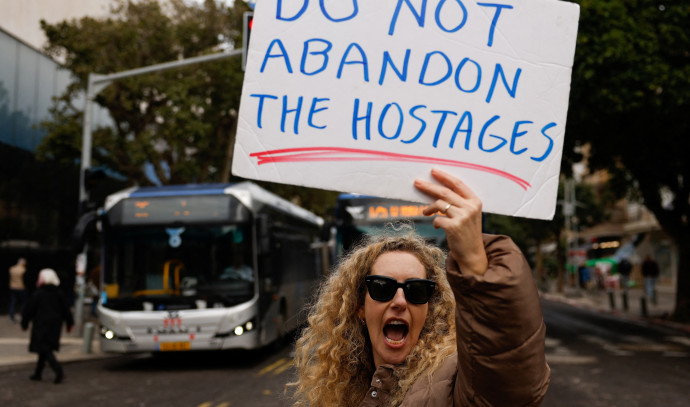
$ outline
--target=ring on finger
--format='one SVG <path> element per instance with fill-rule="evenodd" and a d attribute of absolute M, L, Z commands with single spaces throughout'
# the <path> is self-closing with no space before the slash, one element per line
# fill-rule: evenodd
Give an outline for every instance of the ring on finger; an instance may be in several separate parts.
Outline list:
<path fill-rule="evenodd" d="M 449 209 L 452 205 L 451 203 L 448 203 L 446 207 L 442 210 L 441 211 L 442 214 L 446 214 Z"/>

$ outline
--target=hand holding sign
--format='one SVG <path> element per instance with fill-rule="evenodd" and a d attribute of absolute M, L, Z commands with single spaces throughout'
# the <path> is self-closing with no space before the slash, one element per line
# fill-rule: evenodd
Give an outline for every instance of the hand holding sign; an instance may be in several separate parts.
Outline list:
<path fill-rule="evenodd" d="M 551 218 L 554 212 L 579 9 L 576 4 L 550 0 L 538 0 L 489 2 L 460 0 L 319 0 L 263 0 L 257 6 L 241 105 L 232 173 L 243 177 L 425 202 L 429 199 L 410 185 L 415 177 L 428 177 L 431 167 L 442 167 L 465 181 L 483 201 L 485 211 L 526 217 Z"/>
<path fill-rule="evenodd" d="M 420 191 L 436 199 L 424 212 L 428 217 L 440 212 L 447 216 L 436 216 L 433 222 L 434 226 L 445 231 L 449 253 L 458 265 L 463 274 L 483 275 L 487 271 L 488 261 L 482 237 L 482 203 L 470 188 L 460 180 L 443 171 L 437 170 L 432 170 L 432 175 L 437 183 L 428 182 L 423 180 L 416 180 L 415 185 Z"/>

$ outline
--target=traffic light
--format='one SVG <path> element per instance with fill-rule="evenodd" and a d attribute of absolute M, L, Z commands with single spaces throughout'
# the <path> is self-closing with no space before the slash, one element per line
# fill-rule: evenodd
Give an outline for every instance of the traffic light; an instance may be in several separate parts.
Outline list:
<path fill-rule="evenodd" d="M 83 178 L 79 181 L 83 182 L 84 194 L 82 197 L 80 194 L 79 211 L 80 215 L 84 214 L 89 211 L 95 209 L 100 204 L 99 199 L 102 194 L 103 185 L 107 178 L 106 173 L 102 169 L 90 167 L 83 170 Z"/>
<path fill-rule="evenodd" d="M 242 65 L 242 70 L 244 71 L 246 66 L 247 56 L 250 36 L 251 34 L 253 19 L 253 11 L 248 11 L 243 13 L 243 42 Z"/>

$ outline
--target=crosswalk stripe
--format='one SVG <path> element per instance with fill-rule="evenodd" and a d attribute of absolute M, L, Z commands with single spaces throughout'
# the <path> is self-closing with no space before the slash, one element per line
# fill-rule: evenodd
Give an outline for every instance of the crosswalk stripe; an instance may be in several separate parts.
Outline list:
<path fill-rule="evenodd" d="M 690 357 L 690 353 L 686 352 L 666 351 L 668 352 L 663 352 L 663 354 L 662 355 L 666 357 L 683 358 Z"/>
<path fill-rule="evenodd" d="M 546 359 L 549 364 L 591 364 L 598 363 L 598 358 L 590 356 L 566 355 L 558 355 L 546 353 Z"/>
<path fill-rule="evenodd" d="M 690 347 L 690 338 L 686 337 L 678 336 L 671 336 L 666 338 L 667 340 L 684 345 Z"/>

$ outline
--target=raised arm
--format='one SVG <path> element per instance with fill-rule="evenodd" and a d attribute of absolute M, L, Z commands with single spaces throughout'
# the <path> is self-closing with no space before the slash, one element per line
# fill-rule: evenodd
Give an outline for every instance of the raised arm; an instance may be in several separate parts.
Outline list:
<path fill-rule="evenodd" d="M 462 406 L 534 406 L 540 403 L 548 387 L 550 375 L 544 352 L 545 328 L 538 296 L 529 266 L 517 246 L 506 236 L 481 235 L 481 202 L 467 186 L 447 173 L 436 170 L 431 172 L 440 185 L 418 180 L 414 185 L 437 200 L 427 208 L 426 215 L 445 211 L 446 217 L 438 216 L 433 223 L 446 231 L 450 251 L 447 263 L 447 275 L 456 299 L 456 322 L 458 353 L 458 372 L 454 392 L 454 404 Z"/>

